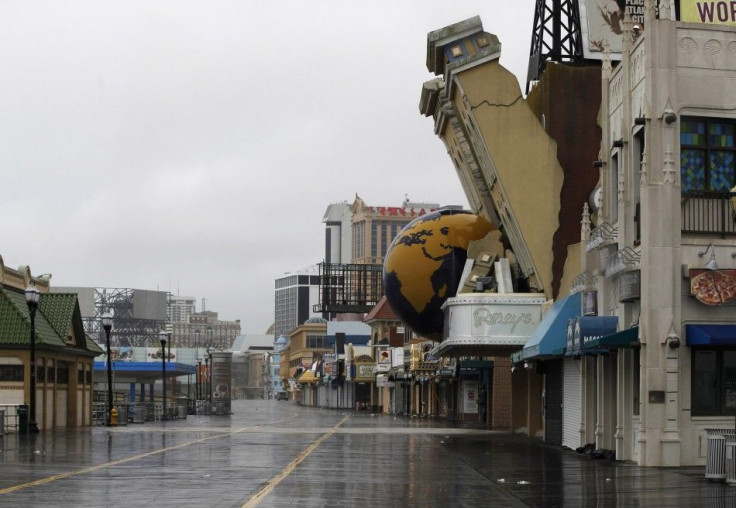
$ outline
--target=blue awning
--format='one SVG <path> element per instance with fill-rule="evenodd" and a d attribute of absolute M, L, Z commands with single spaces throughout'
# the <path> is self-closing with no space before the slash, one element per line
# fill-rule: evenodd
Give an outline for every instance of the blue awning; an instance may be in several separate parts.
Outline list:
<path fill-rule="evenodd" d="M 690 324 L 686 325 L 686 345 L 693 346 L 710 345 L 714 346 L 725 345 L 736 345 L 736 323 L 734 324 L 722 325 Z"/>
<path fill-rule="evenodd" d="M 575 343 L 586 353 L 599 349 L 598 339 L 611 335 L 616 333 L 619 319 L 618 316 L 585 316 L 579 318 L 575 329 Z"/>
<path fill-rule="evenodd" d="M 581 293 L 576 293 L 566 298 L 557 300 L 543 318 L 526 343 L 523 349 L 512 357 L 512 361 L 517 362 L 540 357 L 550 357 L 563 355 L 566 345 L 568 321 L 580 315 Z"/>
<path fill-rule="evenodd" d="M 162 379 L 163 367 L 161 362 L 133 362 L 114 360 L 112 363 L 112 372 L 114 372 L 116 381 L 123 382 L 153 382 L 158 379 Z M 196 373 L 196 366 L 177 362 L 166 362 L 166 371 L 167 377 L 176 377 L 194 374 Z M 107 364 L 103 361 L 95 361 L 93 364 L 93 374 L 96 376 L 106 374 Z"/>
<path fill-rule="evenodd" d="M 596 338 L 590 341 L 585 345 L 586 349 L 594 349 L 598 348 L 607 350 L 610 349 L 618 349 L 635 347 L 639 347 L 638 326 L 636 326 L 631 328 L 612 334 Z"/>

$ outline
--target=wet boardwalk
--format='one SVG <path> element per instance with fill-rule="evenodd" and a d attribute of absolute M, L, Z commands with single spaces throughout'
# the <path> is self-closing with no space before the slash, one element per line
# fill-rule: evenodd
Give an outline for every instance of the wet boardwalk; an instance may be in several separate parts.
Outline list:
<path fill-rule="evenodd" d="M 0 442 L 0 506 L 104 507 L 175 506 L 218 507 L 331 507 L 414 506 L 419 507 L 536 506 L 656 507 L 663 506 L 736 507 L 736 488 L 703 480 L 704 468 L 646 469 L 627 464 L 592 459 L 516 436 L 466 428 L 447 428 L 443 422 L 299 407 L 291 403 L 271 401 L 235 401 L 232 416 L 190 416 L 185 420 L 106 428 L 99 427 L 25 437 L 6 435 Z"/>

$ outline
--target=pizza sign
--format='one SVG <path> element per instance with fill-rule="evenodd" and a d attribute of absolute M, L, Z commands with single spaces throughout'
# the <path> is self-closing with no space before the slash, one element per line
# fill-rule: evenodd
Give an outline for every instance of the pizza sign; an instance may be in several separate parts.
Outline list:
<path fill-rule="evenodd" d="M 698 301 L 708 305 L 720 305 L 736 299 L 736 270 L 719 270 L 693 269 L 690 271 L 691 293 Z"/>

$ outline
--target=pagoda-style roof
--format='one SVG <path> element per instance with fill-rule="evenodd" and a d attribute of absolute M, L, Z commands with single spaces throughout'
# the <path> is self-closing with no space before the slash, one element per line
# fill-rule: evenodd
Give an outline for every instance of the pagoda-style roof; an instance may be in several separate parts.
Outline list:
<path fill-rule="evenodd" d="M 105 352 L 85 334 L 82 322 L 81 314 L 76 294 L 56 293 L 42 293 L 35 317 L 36 347 L 40 349 L 69 349 L 80 355 L 94 356 Z M 12 288 L 0 287 L 0 348 L 6 349 L 30 347 L 30 316 L 24 292 Z"/>
<path fill-rule="evenodd" d="M 375 321 L 400 321 L 400 318 L 396 314 L 390 305 L 385 295 L 384 295 L 374 307 L 370 311 L 363 320 L 363 322 L 368 323 Z"/>

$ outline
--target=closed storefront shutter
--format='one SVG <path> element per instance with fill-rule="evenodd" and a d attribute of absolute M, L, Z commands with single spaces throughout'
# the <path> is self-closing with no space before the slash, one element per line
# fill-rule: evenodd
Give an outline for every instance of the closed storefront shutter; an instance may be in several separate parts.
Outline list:
<path fill-rule="evenodd" d="M 563 430 L 562 445 L 572 449 L 582 446 L 580 435 L 581 409 L 582 403 L 581 394 L 582 388 L 581 361 L 570 358 L 564 358 L 564 384 L 563 391 L 564 395 L 563 406 Z"/>

